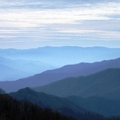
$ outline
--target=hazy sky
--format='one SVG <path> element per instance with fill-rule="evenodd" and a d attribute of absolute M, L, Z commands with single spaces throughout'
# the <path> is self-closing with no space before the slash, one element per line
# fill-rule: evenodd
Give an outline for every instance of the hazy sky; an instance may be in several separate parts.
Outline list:
<path fill-rule="evenodd" d="M 70 45 L 75 46 L 80 46 L 84 47 L 91 46 L 119 47 L 120 49 L 120 0 L 99 0 L 96 2 L 92 2 L 96 0 L 0 0 L 0 48 L 27 48 L 45 46 L 66 46 Z"/>

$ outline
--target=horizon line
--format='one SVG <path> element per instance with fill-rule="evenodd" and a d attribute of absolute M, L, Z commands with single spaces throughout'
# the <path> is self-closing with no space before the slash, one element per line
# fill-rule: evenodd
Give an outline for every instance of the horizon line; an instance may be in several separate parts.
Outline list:
<path fill-rule="evenodd" d="M 33 49 L 45 48 L 48 47 L 55 48 L 68 47 L 72 47 L 85 48 L 102 48 L 115 49 L 120 49 L 119 47 L 113 47 L 99 46 L 83 46 L 71 45 L 65 46 L 67 45 L 59 46 L 47 46 L 49 45 L 45 46 L 33 47 L 27 47 L 29 48 L 25 47 L 27 48 L 22 48 L 12 47 L 0 48 L 0 49 L 4 50 L 9 49 L 24 50 Z"/>

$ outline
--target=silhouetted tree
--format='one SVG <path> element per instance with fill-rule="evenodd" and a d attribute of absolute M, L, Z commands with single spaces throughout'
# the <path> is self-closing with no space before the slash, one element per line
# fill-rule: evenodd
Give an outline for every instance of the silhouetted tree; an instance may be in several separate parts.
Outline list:
<path fill-rule="evenodd" d="M 51 109 L 49 108 L 42 108 L 34 104 L 27 100 L 19 101 L 15 99 L 14 99 L 8 95 L 2 94 L 4 95 L 0 95 L 0 120 L 75 120 L 74 118 L 68 117 L 65 116 L 60 114 L 60 113 L 56 111 L 55 112 Z"/>

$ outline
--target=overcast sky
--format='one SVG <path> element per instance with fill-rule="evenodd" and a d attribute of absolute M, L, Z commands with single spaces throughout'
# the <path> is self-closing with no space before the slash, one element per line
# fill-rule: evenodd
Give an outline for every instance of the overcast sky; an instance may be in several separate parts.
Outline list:
<path fill-rule="evenodd" d="M 98 0 L 99 2 L 93 2 L 94 0 L 80 0 L 74 0 L 74 2 L 71 0 L 15 0 L 0 0 L 0 48 L 30 48 L 44 46 L 80 46 L 84 47 L 97 46 L 111 47 L 116 48 L 120 48 L 120 0 Z"/>

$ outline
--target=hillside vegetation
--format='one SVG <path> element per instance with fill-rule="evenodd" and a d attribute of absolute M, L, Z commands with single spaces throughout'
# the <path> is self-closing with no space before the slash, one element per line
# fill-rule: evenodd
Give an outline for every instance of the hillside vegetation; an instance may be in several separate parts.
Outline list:
<path fill-rule="evenodd" d="M 71 117 L 67 117 L 63 115 L 62 116 L 59 112 L 55 111 L 57 112 L 54 111 L 53 113 L 52 109 L 48 108 L 46 108 L 44 109 L 39 106 L 35 105 L 27 100 L 19 101 L 15 99 L 14 99 L 8 95 L 0 95 L 0 120 L 75 120 L 75 119 Z"/>
<path fill-rule="evenodd" d="M 64 97 L 73 95 L 78 96 L 84 97 L 95 96 L 101 96 L 113 99 L 117 99 L 120 100 L 120 93 L 119 95 L 120 87 L 120 69 L 115 68 L 113 69 L 107 69 L 102 71 L 88 76 L 72 77 L 61 80 L 58 81 L 44 86 L 34 88 L 34 90 L 41 92 L 45 92 L 46 93 Z"/>

